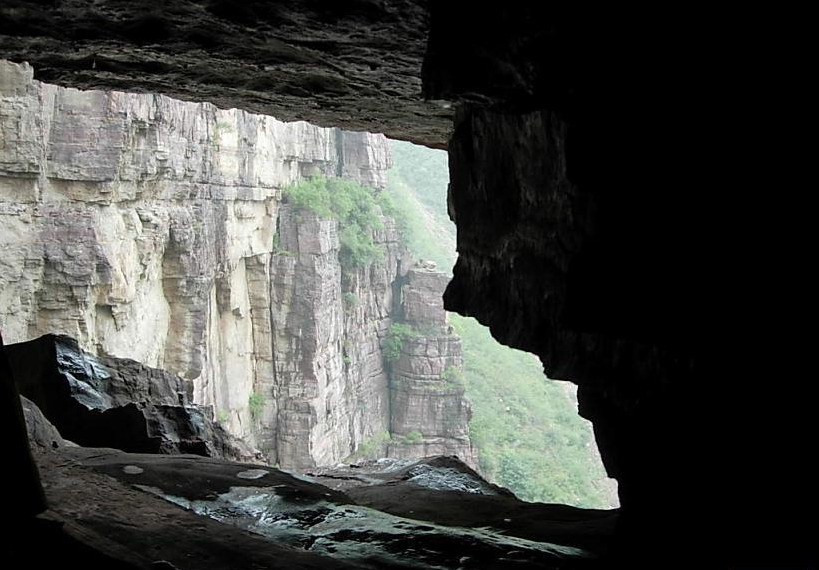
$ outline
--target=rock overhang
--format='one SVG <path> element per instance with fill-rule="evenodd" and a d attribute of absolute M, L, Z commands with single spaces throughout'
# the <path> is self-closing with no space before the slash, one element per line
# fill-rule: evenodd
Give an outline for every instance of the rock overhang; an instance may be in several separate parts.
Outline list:
<path fill-rule="evenodd" d="M 489 323 L 500 340 L 538 352 L 562 376 L 586 384 L 580 405 L 594 421 L 604 456 L 625 485 L 624 507 L 642 512 L 642 521 L 661 520 L 678 531 L 696 518 L 701 496 L 723 505 L 719 513 L 767 547 L 760 555 L 771 557 L 792 537 L 806 537 L 791 509 L 769 505 L 758 518 L 795 521 L 775 531 L 754 525 L 746 499 L 763 481 L 766 487 L 801 469 L 780 469 L 803 451 L 801 439 L 788 436 L 809 431 L 796 424 L 765 467 L 754 460 L 760 428 L 755 425 L 761 407 L 789 426 L 802 414 L 775 410 L 761 396 L 769 372 L 782 366 L 748 365 L 762 355 L 780 361 L 784 342 L 752 337 L 745 307 L 758 307 L 742 280 L 759 276 L 752 247 L 735 249 L 724 234 L 736 233 L 735 241 L 756 245 L 751 228 L 729 221 L 746 200 L 724 190 L 732 186 L 737 152 L 719 102 L 726 94 L 726 46 L 737 23 L 720 13 L 654 14 L 656 26 L 618 6 L 597 18 L 569 16 L 556 10 L 546 19 L 537 19 L 538 8 L 514 1 L 482 10 L 465 11 L 463 2 L 402 3 L 402 22 L 422 22 L 430 29 L 430 43 L 377 13 L 390 8 L 363 2 L 285 4 L 275 13 L 261 12 L 257 2 L 233 14 L 214 3 L 185 3 L 186 8 L 226 20 L 226 30 L 237 17 L 248 32 L 258 22 L 292 12 L 315 49 L 333 46 L 322 26 L 354 36 L 350 21 L 360 30 L 380 20 L 381 31 L 397 43 L 384 42 L 396 62 L 387 73 L 397 76 L 411 70 L 398 93 L 413 93 L 407 100 L 379 86 L 374 95 L 390 105 L 361 104 L 334 79 L 365 76 L 304 64 L 308 76 L 292 81 L 283 78 L 279 101 L 295 102 L 277 116 L 384 132 L 395 137 L 440 147 L 448 145 L 453 107 L 413 101 L 423 89 L 425 97 L 467 102 L 455 128 L 459 157 L 449 159 L 466 178 L 451 188 L 461 243 L 486 251 L 462 250 L 463 270 L 448 304 Z M 200 97 L 222 105 L 277 112 L 266 96 L 238 86 L 248 79 L 237 71 L 233 85 L 205 84 L 167 67 L 176 56 L 168 26 L 156 36 L 142 12 L 122 12 L 127 30 L 88 39 L 68 14 L 78 3 L 61 3 L 55 11 L 33 2 L 5 2 L 0 45 L 12 60 L 26 59 L 42 69 L 40 78 L 74 86 L 156 90 L 185 98 Z M 551 233 L 540 232 L 529 248 L 512 248 L 500 232 L 470 243 L 470 237 L 491 227 L 492 215 L 465 220 L 477 194 L 496 205 L 499 197 L 526 198 L 527 193 L 558 222 Z M 525 168 L 551 153 L 566 160 L 557 183 Z M 532 145 L 527 128 L 552 121 L 569 125 L 567 132 Z M 741 483 L 717 501 L 709 474 Z M 704 409 L 692 386 L 711 386 L 707 413 L 691 423 L 692 410 Z M 726 458 L 708 431 L 731 436 L 735 450 Z M 232 71 L 246 56 L 215 60 L 217 72 Z M 763 287 L 774 298 L 782 291 L 771 271 Z M 488 274 L 492 281 L 485 295 L 468 289 Z M 493 148 L 528 155 L 506 163 Z M 490 127 L 483 141 L 471 127 L 481 120 Z M 687 512 L 662 513 L 663 503 L 687 506 Z M 111 16 L 125 4 L 109 1 L 100 9 Z M 729 540 L 720 550 L 739 553 L 743 543 Z M 757 472 L 749 480 L 740 473 L 742 464 Z M 355 64 L 349 54 L 326 62 Z M 198 39 L 201 43 L 225 46 L 225 39 Z M 675 543 L 668 532 L 655 547 Z M 564 250 L 581 251 L 563 264 Z M 703 456 L 709 459 L 708 474 L 700 471 Z M 505 134 L 501 130 L 516 120 L 521 124 Z M 706 528 L 702 533 L 714 541 L 716 529 Z M 307 46 L 294 35 L 290 47 Z M 511 215 L 527 211 L 512 203 Z M 569 207 L 561 212 L 559 199 L 568 199 Z M 529 226 L 546 230 L 542 219 Z M 511 184 L 502 174 L 518 176 Z"/>
<path fill-rule="evenodd" d="M 5 2 L 0 9 L 0 47 L 6 59 L 33 65 L 37 80 L 83 89 L 102 89 L 158 93 L 189 101 L 207 101 L 223 108 L 238 108 L 288 121 L 306 120 L 317 125 L 372 132 L 440 148 L 445 147 L 451 130 L 452 110 L 448 104 L 423 100 L 421 76 L 429 19 L 426 3 L 421 0 L 328 2 L 227 2 L 186 0 L 178 2 Z"/>

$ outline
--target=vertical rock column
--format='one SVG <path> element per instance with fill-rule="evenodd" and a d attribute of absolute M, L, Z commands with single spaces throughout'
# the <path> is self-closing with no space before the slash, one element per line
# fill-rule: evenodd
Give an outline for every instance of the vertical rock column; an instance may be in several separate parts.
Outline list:
<path fill-rule="evenodd" d="M 362 443 L 387 431 L 389 412 L 388 379 L 383 367 L 379 339 L 387 328 L 392 307 L 392 292 L 401 253 L 392 219 L 384 218 L 384 227 L 373 236 L 376 244 L 383 247 L 384 257 L 360 267 L 343 267 L 339 259 L 338 221 L 320 218 L 310 211 L 283 205 L 279 211 L 278 250 L 271 258 L 271 296 L 273 353 L 275 368 L 273 395 L 277 408 L 263 411 L 263 423 L 278 452 L 277 462 L 283 466 L 300 469 L 336 463 L 351 455 Z"/>
<path fill-rule="evenodd" d="M 412 329 L 403 341 L 400 355 L 392 365 L 390 392 L 391 404 L 391 439 L 388 449 L 389 456 L 399 458 L 413 458 L 434 455 L 455 455 L 474 468 L 478 462 L 469 438 L 468 423 L 471 416 L 471 408 L 464 396 L 462 347 L 460 338 L 451 332 L 443 306 L 442 294 L 449 280 L 449 276 L 420 261 L 407 272 L 406 279 L 401 291 L 401 307 L 405 323 Z"/>
<path fill-rule="evenodd" d="M 273 396 L 278 400 L 277 443 L 279 462 L 289 467 L 308 468 L 316 465 L 316 458 L 314 429 L 320 419 L 318 404 L 330 384 L 341 375 L 340 341 L 342 334 L 341 283 L 338 253 L 337 221 L 322 220 L 313 213 L 281 207 L 279 218 L 280 251 L 275 254 L 271 273 L 272 283 L 273 335 L 277 393 Z"/>

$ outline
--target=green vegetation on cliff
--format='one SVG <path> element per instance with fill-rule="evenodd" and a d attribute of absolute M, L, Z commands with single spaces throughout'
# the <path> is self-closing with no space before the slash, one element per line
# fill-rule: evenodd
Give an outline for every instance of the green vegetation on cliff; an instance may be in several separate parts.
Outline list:
<path fill-rule="evenodd" d="M 392 206 L 386 196 L 352 181 L 340 178 L 314 177 L 284 188 L 284 195 L 287 202 L 297 207 L 309 210 L 322 218 L 339 220 L 340 258 L 343 266 L 352 267 L 361 267 L 381 258 L 383 251 L 373 240 L 373 232 L 384 227 L 380 214 L 392 212 Z"/>
<path fill-rule="evenodd" d="M 470 433 L 473 444 L 477 447 L 481 472 L 489 480 L 510 489 L 525 501 L 558 502 L 587 507 L 607 508 L 616 503 L 615 495 L 597 454 L 590 424 L 577 414 L 573 388 L 570 384 L 547 380 L 536 356 L 504 346 L 495 341 L 488 330 L 473 319 L 450 314 L 451 324 L 462 340 L 465 366 L 462 379 L 473 408 Z M 436 261 L 442 270 L 449 270 L 455 258 L 455 230 L 447 215 L 446 198 L 448 175 L 446 153 L 400 142 L 393 142 L 394 167 L 390 174 L 388 189 L 397 208 L 403 211 L 402 234 L 412 252 L 419 257 Z"/>
<path fill-rule="evenodd" d="M 395 166 L 388 174 L 388 191 L 396 210 L 401 213 L 397 221 L 402 237 L 411 251 L 421 258 L 435 261 L 441 271 L 450 272 L 455 260 L 455 237 L 454 226 L 448 217 L 446 202 L 448 179 L 448 165 L 446 153 L 403 142 L 393 141 L 392 148 Z"/>
<path fill-rule="evenodd" d="M 404 323 L 392 323 L 383 342 L 382 353 L 387 362 L 393 362 L 399 359 L 405 341 L 420 334 L 408 324 Z"/>
<path fill-rule="evenodd" d="M 261 415 L 263 409 L 264 403 L 264 395 L 254 392 L 249 395 L 248 401 L 248 405 L 249 409 L 252 419 L 257 420 Z"/>

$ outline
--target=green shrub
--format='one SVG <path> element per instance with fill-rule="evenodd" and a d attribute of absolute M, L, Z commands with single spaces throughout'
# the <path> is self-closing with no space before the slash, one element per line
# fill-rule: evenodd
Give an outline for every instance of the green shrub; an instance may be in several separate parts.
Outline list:
<path fill-rule="evenodd" d="M 436 385 L 436 390 L 455 390 L 460 388 L 464 388 L 464 378 L 463 371 L 461 368 L 454 366 L 449 366 L 441 373 L 440 378 L 443 382 Z"/>
<path fill-rule="evenodd" d="M 342 299 L 345 309 L 354 309 L 359 305 L 360 301 L 356 294 L 348 291 L 342 294 Z"/>
<path fill-rule="evenodd" d="M 383 431 L 373 435 L 362 442 L 356 450 L 353 457 L 371 459 L 376 459 L 385 455 L 386 449 L 385 450 L 386 444 L 390 442 L 391 438 L 391 434 L 387 431 Z"/>
<path fill-rule="evenodd" d="M 413 430 L 406 434 L 405 439 L 406 443 L 411 444 L 419 444 L 423 442 L 423 434 L 417 430 Z"/>
<path fill-rule="evenodd" d="M 229 418 L 229 413 L 228 411 L 223 409 L 224 410 L 220 410 L 217 414 L 217 422 L 224 425 L 228 422 Z"/>
<path fill-rule="evenodd" d="M 248 401 L 248 405 L 252 419 L 256 420 L 260 417 L 264 404 L 264 395 L 254 392 L 250 394 Z"/>
<path fill-rule="evenodd" d="M 382 348 L 382 354 L 385 360 L 390 363 L 396 361 L 400 357 L 404 343 L 408 339 L 418 336 L 418 332 L 413 329 L 410 325 L 403 323 L 393 323 L 390 327 L 386 337 L 385 337 Z"/>
<path fill-rule="evenodd" d="M 337 178 L 313 177 L 284 189 L 284 195 L 288 203 L 300 208 L 308 210 L 323 218 L 337 220 L 339 225 L 340 259 L 343 269 L 347 270 L 374 262 L 383 257 L 383 249 L 373 241 L 373 232 L 383 227 L 381 216 L 385 208 L 390 210 L 390 204 L 384 194 L 345 179 Z"/>
<path fill-rule="evenodd" d="M 463 380 L 463 371 L 459 368 L 455 366 L 449 366 L 442 372 L 441 377 L 442 379 L 455 382 Z"/>

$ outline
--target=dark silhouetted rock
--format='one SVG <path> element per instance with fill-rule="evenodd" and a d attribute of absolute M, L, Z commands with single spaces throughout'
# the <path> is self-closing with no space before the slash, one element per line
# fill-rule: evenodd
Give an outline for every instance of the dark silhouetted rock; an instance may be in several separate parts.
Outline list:
<path fill-rule="evenodd" d="M 67 444 L 56 427 L 45 417 L 39 407 L 30 400 L 21 395 L 21 403 L 26 423 L 28 437 L 30 445 L 36 445 L 45 449 L 55 449 Z"/>
<path fill-rule="evenodd" d="M 7 346 L 6 350 L 21 393 L 39 407 L 44 415 L 67 439 L 81 445 L 114 448 L 141 453 L 184 453 L 244 460 L 257 459 L 256 452 L 224 431 L 210 416 L 210 410 L 190 403 L 188 382 L 178 376 L 162 370 L 148 367 L 132 360 L 93 356 L 81 350 L 74 339 L 59 335 L 46 335 L 35 340 Z M 55 438 L 49 427 L 41 422 L 38 414 L 32 410 L 29 430 L 37 436 L 38 443 L 51 439 L 59 445 L 62 441 Z"/>

